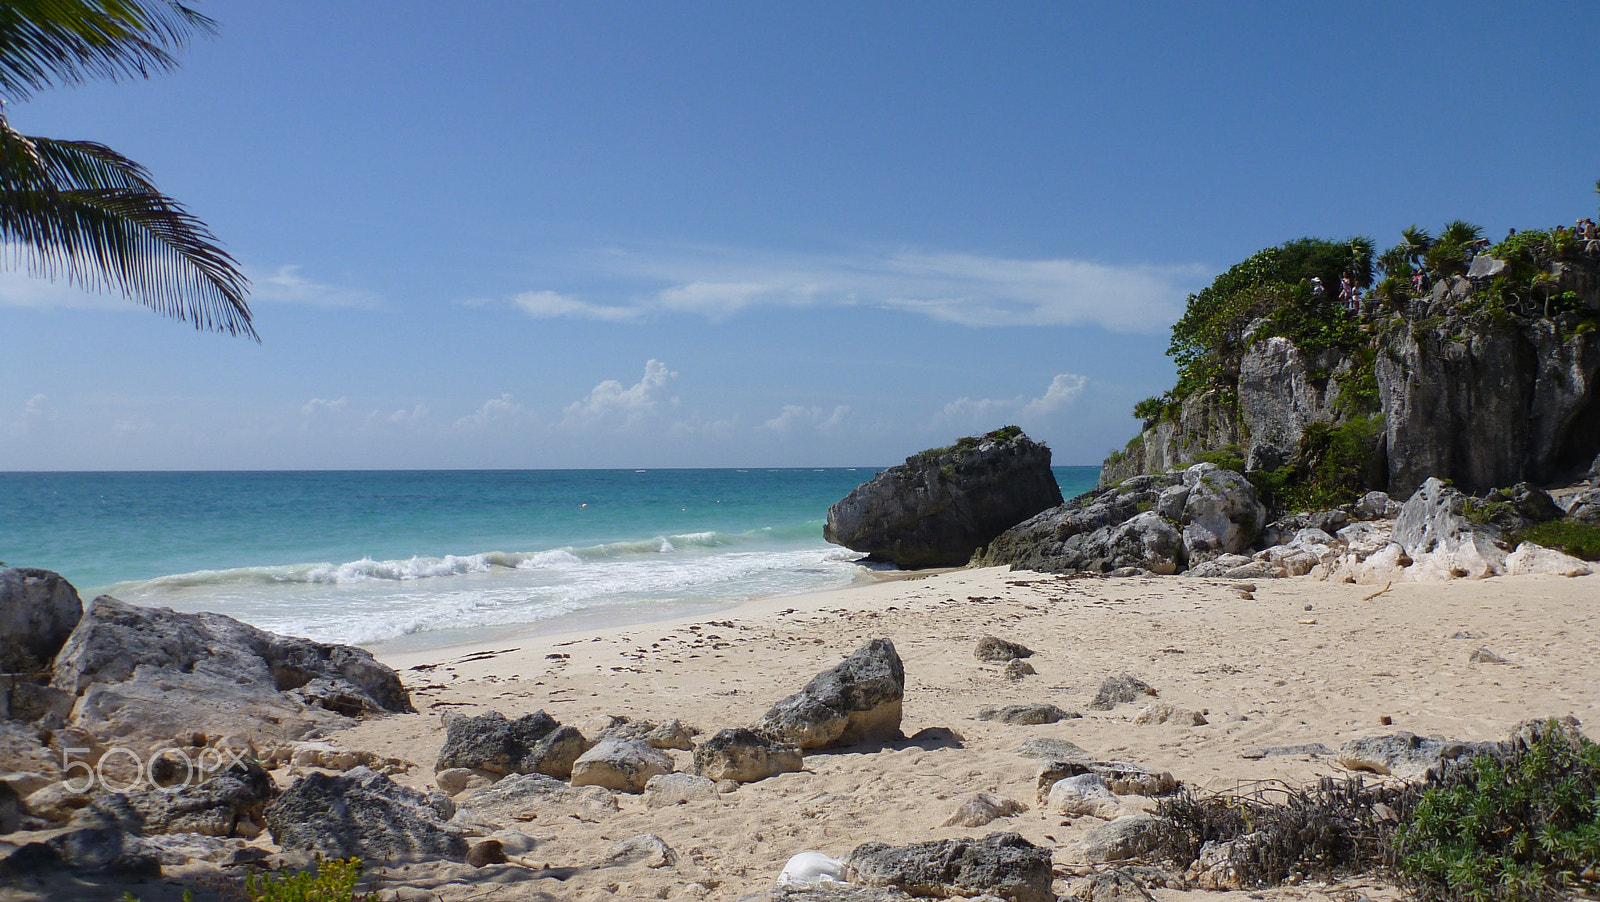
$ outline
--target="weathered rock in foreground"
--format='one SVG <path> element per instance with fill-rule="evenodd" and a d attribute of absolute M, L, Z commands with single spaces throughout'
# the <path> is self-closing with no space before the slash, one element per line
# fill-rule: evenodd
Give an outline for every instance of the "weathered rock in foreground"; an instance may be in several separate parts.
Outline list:
<path fill-rule="evenodd" d="M 694 752 L 694 764 L 696 773 L 713 781 L 732 780 L 739 783 L 756 782 L 781 773 L 800 771 L 803 767 L 803 757 L 799 748 L 747 729 L 724 729 L 697 746 Z"/>
<path fill-rule="evenodd" d="M 575 787 L 592 785 L 629 793 L 642 793 L 651 777 L 672 773 L 673 760 L 664 752 L 650 746 L 641 740 L 609 738 L 599 742 L 578 758 L 572 769 L 572 783 Z"/>
<path fill-rule="evenodd" d="M 1500 530 L 1496 527 L 1473 523 L 1466 516 L 1467 497 L 1436 478 L 1429 478 L 1402 507 L 1395 524 L 1392 540 L 1402 547 L 1415 565 L 1436 568 L 1441 574 L 1479 578 L 1495 575 L 1503 568 L 1507 552 L 1500 545 Z"/>
<path fill-rule="evenodd" d="M 31 673 L 49 670 L 53 660 L 78 623 L 83 613 L 81 601 L 75 589 L 63 578 L 51 571 L 28 568 L 0 568 L 0 673 Z"/>
<path fill-rule="evenodd" d="M 824 534 L 827 541 L 870 554 L 868 559 L 891 562 L 902 568 L 966 565 L 976 551 L 1007 529 L 1063 501 L 1050 466 L 1050 449 L 1029 439 L 1013 426 L 973 439 L 963 439 L 950 448 L 931 450 L 908 458 L 904 464 L 884 471 L 829 508 Z"/>
<path fill-rule="evenodd" d="M 777 703 L 763 717 L 756 729 L 761 733 L 805 751 L 872 741 L 899 739 L 905 681 L 904 667 L 890 639 L 874 639 L 837 665 L 813 678 L 801 691 Z"/>
<path fill-rule="evenodd" d="M 440 796 L 431 797 L 395 783 L 388 777 L 360 767 L 344 775 L 309 774 L 290 786 L 264 813 L 274 841 L 285 850 L 311 852 L 334 858 L 359 857 L 370 862 L 413 856 L 464 861 L 469 846 L 464 838 L 445 824 L 454 811 L 448 800 Z"/>
<path fill-rule="evenodd" d="M 346 718 L 367 713 L 413 712 L 409 697 L 397 674 L 363 649 L 274 634 L 215 613 L 185 614 L 166 609 L 130 605 L 104 595 L 93 603 L 55 659 L 52 685 L 77 696 L 71 723 L 96 735 L 122 741 L 154 741 L 193 731 L 272 738 L 296 738 L 315 726 L 347 723 Z"/>
<path fill-rule="evenodd" d="M 1034 845 L 1017 833 L 994 833 L 980 840 L 956 839 L 920 843 L 899 847 L 873 842 L 856 847 L 844 866 L 846 881 L 871 887 L 896 887 L 916 896 L 943 898 L 991 894 L 1012 902 L 1053 902 L 1051 852 Z"/>
<path fill-rule="evenodd" d="M 594 745 L 574 728 L 561 725 L 541 709 L 512 721 L 496 711 L 473 717 L 451 716 L 446 718 L 446 740 L 435 765 L 436 772 L 457 768 L 468 768 L 498 774 L 542 773 L 560 779 L 570 779 L 575 761 Z"/>

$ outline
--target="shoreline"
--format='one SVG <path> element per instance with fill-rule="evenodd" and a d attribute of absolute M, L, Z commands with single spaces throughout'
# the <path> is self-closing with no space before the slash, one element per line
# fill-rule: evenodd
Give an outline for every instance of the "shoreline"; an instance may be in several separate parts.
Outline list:
<path fill-rule="evenodd" d="M 548 900 L 742 900 L 763 898 L 790 857 L 808 850 L 841 859 L 868 841 L 896 846 L 1012 832 L 1050 852 L 1060 898 L 1087 898 L 1089 879 L 1110 867 L 1083 844 L 1108 818 L 1153 810 L 1157 799 L 1123 794 L 1092 814 L 1053 811 L 1037 791 L 1041 764 L 1064 755 L 1169 775 L 1200 794 L 1353 775 L 1341 749 L 1350 740 L 1406 735 L 1468 742 L 1501 740 L 1527 719 L 1573 715 L 1593 732 L 1600 723 L 1600 611 L 1590 579 L 1535 576 L 1369 586 L 1300 577 L 1256 582 L 1198 577 L 1068 575 L 992 568 L 891 572 L 866 585 L 747 602 L 676 618 L 380 654 L 398 673 L 417 712 L 328 722 L 300 742 L 277 741 L 259 751 L 279 789 L 367 762 L 404 786 L 432 794 L 448 784 L 461 829 L 521 848 L 517 862 L 480 868 L 447 860 L 367 861 L 384 874 L 385 898 Z M 681 723 L 697 743 L 726 728 L 751 726 L 772 706 L 869 641 L 890 638 L 905 668 L 900 739 L 807 753 L 800 770 L 677 800 L 554 783 L 511 809 L 475 806 L 471 771 L 438 782 L 435 772 L 449 716 L 496 712 L 513 719 L 541 711 L 593 739 L 618 719 Z M 177 902 L 185 886 L 217 888 L 238 872 L 218 870 L 218 854 L 248 853 L 294 869 L 306 864 L 264 835 L 220 840 L 221 853 L 177 852 L 159 882 L 60 873 L 0 887 L 4 902 L 67 897 L 117 900 L 125 889 L 148 902 Z M 1217 895 L 1173 874 L 1148 887 L 1154 902 L 1347 901 L 1354 892 L 1375 902 L 1395 901 L 1401 892 L 1374 874 Z M 674 853 L 670 862 L 598 868 L 618 843 L 649 834 Z M 979 827 L 951 825 L 952 813 L 979 792 L 1027 806 Z M 1126 674 L 1148 683 L 1153 692 L 1107 709 L 1091 704 L 1104 680 Z M 988 635 L 1031 648 L 1020 676 L 973 653 Z M 981 714 L 984 708 L 1016 705 L 1060 708 L 1042 720 L 1007 721 Z M 692 773 L 692 751 L 662 749 L 675 771 Z M 1368 783 L 1397 778 L 1361 773 Z"/>

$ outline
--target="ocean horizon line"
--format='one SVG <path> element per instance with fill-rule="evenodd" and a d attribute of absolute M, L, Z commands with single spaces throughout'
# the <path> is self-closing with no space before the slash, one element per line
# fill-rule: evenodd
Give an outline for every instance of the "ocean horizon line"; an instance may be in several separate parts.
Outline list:
<path fill-rule="evenodd" d="M 333 468 L 252 468 L 232 469 L 210 468 L 168 469 L 50 469 L 0 470 L 0 475 L 12 476 L 61 474 L 80 475 L 105 475 L 262 474 L 297 474 L 316 473 L 337 474 L 360 473 L 509 473 L 564 472 L 726 471 L 734 472 L 752 470 L 773 471 L 866 470 L 881 470 L 900 465 L 901 461 L 893 464 L 839 465 L 802 465 L 780 466 L 753 465 L 735 466 L 628 466 L 606 467 L 453 467 L 431 468 L 405 467 Z M 1052 468 L 1086 469 L 1101 468 L 1102 463 L 1090 464 L 1051 464 Z"/>

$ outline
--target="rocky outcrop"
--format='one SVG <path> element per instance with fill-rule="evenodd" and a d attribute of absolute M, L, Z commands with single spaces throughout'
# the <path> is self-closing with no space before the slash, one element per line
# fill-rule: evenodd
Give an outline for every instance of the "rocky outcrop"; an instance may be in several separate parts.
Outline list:
<path fill-rule="evenodd" d="M 800 748 L 747 729 L 735 728 L 720 731 L 694 750 L 694 765 L 696 774 L 714 781 L 731 780 L 738 783 L 756 782 L 783 773 L 800 771 L 803 767 L 803 757 Z"/>
<path fill-rule="evenodd" d="M 1040 511 L 1061 504 L 1062 498 L 1050 466 L 1050 449 L 1032 441 L 1012 426 L 976 439 L 964 439 L 952 447 L 922 452 L 879 474 L 830 508 L 824 532 L 826 541 L 869 554 L 869 560 L 890 562 L 903 568 L 963 565 L 995 536 Z"/>
<path fill-rule="evenodd" d="M 454 808 L 444 796 L 429 796 L 400 785 L 383 775 L 361 768 L 344 775 L 309 774 L 290 786 L 264 813 L 274 841 L 284 850 L 308 852 L 336 858 L 358 857 L 370 862 L 409 857 L 442 858 L 462 862 L 469 848 L 465 838 L 445 823 L 455 814 Z"/>
<path fill-rule="evenodd" d="M 1050 572 L 1085 571 L 1106 573 L 1128 568 L 1163 574 L 1177 573 L 1193 563 L 1249 548 L 1265 523 L 1265 510 L 1258 500 L 1253 486 L 1239 474 L 1204 462 L 1180 472 L 1133 477 L 1117 485 L 1100 489 L 1033 517 L 996 538 L 978 558 L 981 563 Z"/>
<path fill-rule="evenodd" d="M 51 571 L 27 568 L 0 568 L 0 673 L 29 673 L 49 670 L 52 662 L 82 617 L 82 603 L 75 589 L 63 578 Z"/>
<path fill-rule="evenodd" d="M 363 649 L 274 634 L 215 613 L 185 614 L 162 608 L 138 607 L 103 595 L 94 601 L 54 661 L 52 685 L 77 697 L 69 723 L 103 739 L 157 741 L 182 733 L 240 734 L 252 738 L 293 739 L 318 726 L 348 723 L 348 718 L 371 713 L 414 711 L 398 675 Z"/>
<path fill-rule="evenodd" d="M 846 860 L 845 881 L 869 887 L 896 887 L 914 896 L 943 898 L 977 896 L 985 893 L 1013 902 L 1053 902 L 1051 856 L 1049 850 L 1034 845 L 1016 833 L 994 833 L 982 839 L 950 839 L 896 847 L 871 842 L 857 847 Z"/>
<path fill-rule="evenodd" d="M 496 711 L 473 717 L 453 715 L 445 719 L 446 739 L 435 765 L 436 772 L 459 768 L 486 771 L 493 774 L 519 774 L 540 773 L 560 779 L 570 779 L 576 761 L 594 745 L 574 728 L 561 725 L 541 710 L 512 721 Z"/>
<path fill-rule="evenodd" d="M 899 738 L 905 682 L 904 667 L 890 639 L 874 639 L 834 667 L 817 675 L 799 692 L 780 701 L 765 714 L 755 730 L 783 743 L 809 750 Z"/>

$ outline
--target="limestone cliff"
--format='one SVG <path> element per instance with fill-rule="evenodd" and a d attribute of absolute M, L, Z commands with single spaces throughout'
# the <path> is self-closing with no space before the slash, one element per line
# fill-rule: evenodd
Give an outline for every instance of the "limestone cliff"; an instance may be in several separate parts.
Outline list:
<path fill-rule="evenodd" d="M 1236 459 L 1248 471 L 1275 471 L 1290 465 L 1312 466 L 1319 448 L 1308 447 L 1357 421 L 1371 432 L 1359 478 L 1347 489 L 1377 489 L 1404 498 L 1430 477 L 1442 477 L 1471 492 L 1528 481 L 1547 484 L 1570 480 L 1588 469 L 1600 454 L 1600 259 L 1580 254 L 1570 262 L 1552 264 L 1530 283 L 1545 294 L 1519 294 L 1499 277 L 1440 276 L 1429 291 L 1412 294 L 1392 287 L 1359 321 L 1337 308 L 1326 308 L 1328 316 L 1345 317 L 1353 342 L 1298 341 L 1268 315 L 1257 316 L 1202 383 L 1147 415 L 1142 433 L 1103 464 L 1102 487 L 1139 474 L 1160 473 L 1204 459 Z M 1485 254 L 1471 272 L 1502 272 L 1504 263 Z"/>

